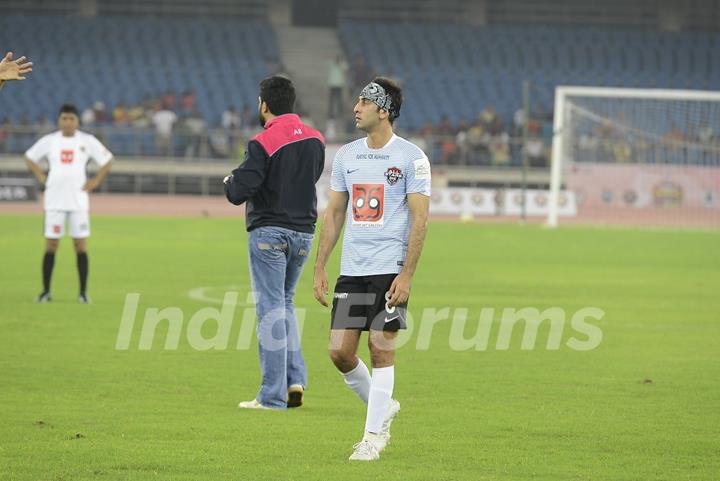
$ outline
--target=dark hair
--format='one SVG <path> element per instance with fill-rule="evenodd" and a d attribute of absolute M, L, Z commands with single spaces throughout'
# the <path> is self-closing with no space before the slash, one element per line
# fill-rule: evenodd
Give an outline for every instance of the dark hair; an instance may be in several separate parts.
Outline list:
<path fill-rule="evenodd" d="M 399 117 L 403 100 L 402 89 L 394 80 L 384 77 L 376 77 L 371 81 L 380 85 L 391 98 L 391 110 L 389 113 L 389 120 L 392 125 L 395 119 Z"/>
<path fill-rule="evenodd" d="M 58 115 L 58 117 L 65 113 L 70 113 L 75 115 L 79 118 L 80 117 L 77 108 L 72 104 L 63 104 L 60 108 Z"/>
<path fill-rule="evenodd" d="M 276 76 L 272 76 L 265 79 L 260 82 L 260 99 L 267 104 L 268 108 L 273 115 L 280 115 L 292 113 L 296 97 L 295 93 L 295 89 L 291 81 L 284 77 Z"/>

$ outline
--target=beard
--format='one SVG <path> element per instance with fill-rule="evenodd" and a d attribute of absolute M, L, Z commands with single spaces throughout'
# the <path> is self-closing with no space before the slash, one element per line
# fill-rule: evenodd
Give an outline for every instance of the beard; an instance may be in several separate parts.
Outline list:
<path fill-rule="evenodd" d="M 261 113 L 259 111 L 258 116 L 258 120 L 261 127 L 264 128 L 266 123 L 266 119 L 264 118 L 263 117 Z"/>

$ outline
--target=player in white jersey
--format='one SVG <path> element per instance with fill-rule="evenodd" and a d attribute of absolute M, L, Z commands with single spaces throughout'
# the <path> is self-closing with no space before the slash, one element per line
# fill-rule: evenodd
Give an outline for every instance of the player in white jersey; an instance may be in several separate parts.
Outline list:
<path fill-rule="evenodd" d="M 60 130 L 42 137 L 25 153 L 26 163 L 39 182 L 45 186 L 44 203 L 45 216 L 44 221 L 44 235 L 46 239 L 46 248 L 43 260 L 43 290 L 36 302 L 47 302 L 51 300 L 50 285 L 55 256 L 59 243 L 59 239 L 64 235 L 66 220 L 69 225 L 70 235 L 73 239 L 76 253 L 80 287 L 78 302 L 89 303 L 86 291 L 88 271 L 87 240 L 90 234 L 89 215 L 89 193 L 99 185 L 110 170 L 113 154 L 93 136 L 78 130 L 79 120 L 77 109 L 73 105 L 68 104 L 61 106 L 58 122 Z M 86 166 L 91 159 L 101 167 L 97 174 L 91 179 L 87 179 Z M 49 170 L 47 176 L 39 164 L 43 159 L 47 160 Z"/>
<path fill-rule="evenodd" d="M 399 329 L 406 329 L 405 319 L 411 283 L 425 239 L 430 195 L 431 172 L 428 158 L 419 147 L 393 133 L 393 122 L 398 117 L 402 101 L 402 90 L 391 80 L 379 76 L 364 88 L 354 108 L 357 127 L 367 133 L 367 137 L 347 144 L 339 150 L 333 162 L 330 196 L 321 231 L 314 281 L 314 295 L 320 303 L 327 306 L 326 295 L 328 291 L 326 264 L 345 223 L 340 275 L 335 286 L 331 320 L 330 357 L 344 377 L 345 382 L 367 405 L 365 431 L 361 442 L 354 445 L 350 460 L 376 460 L 390 439 L 390 425 L 400 408 L 400 403 L 393 399 L 395 342 Z M 372 375 L 357 353 L 361 331 L 369 331 L 368 343 L 372 364 Z"/>

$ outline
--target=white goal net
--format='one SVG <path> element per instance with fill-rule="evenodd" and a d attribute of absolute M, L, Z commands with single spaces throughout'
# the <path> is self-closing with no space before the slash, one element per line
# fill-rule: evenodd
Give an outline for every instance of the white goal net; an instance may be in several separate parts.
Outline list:
<path fill-rule="evenodd" d="M 561 188 L 574 192 L 577 203 L 577 219 L 582 222 L 638 225 L 720 227 L 720 92 L 586 87 L 558 87 L 556 91 L 551 186 L 548 226 L 557 226 Z"/>

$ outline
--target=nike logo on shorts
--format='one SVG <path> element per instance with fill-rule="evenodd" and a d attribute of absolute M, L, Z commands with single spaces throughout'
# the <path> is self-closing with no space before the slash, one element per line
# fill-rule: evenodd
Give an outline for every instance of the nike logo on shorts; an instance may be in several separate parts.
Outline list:
<path fill-rule="evenodd" d="M 361 169 L 358 168 L 356 169 L 352 169 L 354 170 L 348 169 L 346 169 L 346 173 L 349 174 L 351 174 Z"/>

